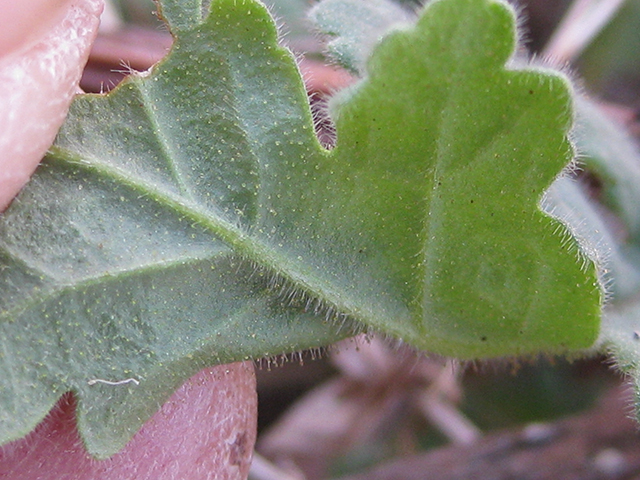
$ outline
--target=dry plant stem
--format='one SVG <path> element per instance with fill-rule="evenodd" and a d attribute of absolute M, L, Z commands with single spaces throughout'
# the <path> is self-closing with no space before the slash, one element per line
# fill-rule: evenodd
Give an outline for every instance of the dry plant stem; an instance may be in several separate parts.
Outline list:
<path fill-rule="evenodd" d="M 278 467 L 256 452 L 254 452 L 251 465 L 249 480 L 306 480 L 302 474 L 294 474 L 286 471 Z"/>
<path fill-rule="evenodd" d="M 422 454 L 395 460 L 358 474 L 340 478 L 340 480 L 419 480 L 435 478 L 439 480 L 543 480 L 570 479 L 591 480 L 640 479 L 640 446 L 637 427 L 633 419 L 624 413 L 628 396 L 619 388 L 609 392 L 595 408 L 571 418 L 548 424 L 535 424 L 525 427 L 488 434 L 471 445 L 452 445 L 432 450 Z"/>
<path fill-rule="evenodd" d="M 470 444 L 476 441 L 482 436 L 482 432 L 459 410 L 452 404 L 436 395 L 427 393 L 421 396 L 418 401 L 427 420 L 448 438 L 452 443 L 462 445 Z"/>
<path fill-rule="evenodd" d="M 455 402 L 460 398 L 460 367 L 456 362 L 449 360 L 427 390 L 420 394 L 417 402 L 427 421 L 433 425 L 453 443 L 462 445 L 473 443 L 482 436 L 482 432 L 456 407 Z"/>
<path fill-rule="evenodd" d="M 546 46 L 542 55 L 546 58 L 551 59 L 554 63 L 561 64 L 575 60 L 608 23 L 622 6 L 626 0 L 575 0 L 572 4 Z"/>
<path fill-rule="evenodd" d="M 473 442 L 480 437 L 480 432 L 455 406 L 461 395 L 459 382 L 460 368 L 454 361 L 445 364 L 433 358 L 416 356 L 415 352 L 391 347 L 380 339 L 360 336 L 338 343 L 330 359 L 342 374 L 322 384 L 308 393 L 286 412 L 284 416 L 261 437 L 258 450 L 283 468 L 293 464 L 311 480 L 325 478 L 329 461 L 355 447 L 388 436 L 399 418 L 418 411 L 455 443 L 464 444 Z M 254 480 L 271 480 L 266 474 Z"/>

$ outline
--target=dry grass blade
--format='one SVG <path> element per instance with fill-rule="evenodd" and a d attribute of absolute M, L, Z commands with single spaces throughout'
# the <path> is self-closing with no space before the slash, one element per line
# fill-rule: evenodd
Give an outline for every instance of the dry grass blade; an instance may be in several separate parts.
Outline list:
<path fill-rule="evenodd" d="M 543 52 L 543 56 L 557 63 L 561 64 L 575 60 L 581 53 L 602 30 L 624 4 L 625 0 L 574 0 L 574 1 L 546 46 Z"/>
<path fill-rule="evenodd" d="M 422 423 L 425 416 L 430 424 L 454 442 L 471 442 L 481 434 L 457 409 L 456 404 L 460 399 L 459 372 L 453 365 L 431 357 L 419 357 L 414 352 L 403 347 L 391 347 L 382 340 L 357 338 L 343 342 L 333 351 L 332 360 L 341 374 L 316 387 L 289 409 L 259 440 L 258 449 L 263 455 L 287 471 L 293 466 L 302 471 L 308 480 L 326 478 L 330 466 L 335 459 L 366 444 L 379 442 L 389 442 L 391 438 L 399 438 L 401 443 L 414 441 L 403 437 L 402 425 Z"/>

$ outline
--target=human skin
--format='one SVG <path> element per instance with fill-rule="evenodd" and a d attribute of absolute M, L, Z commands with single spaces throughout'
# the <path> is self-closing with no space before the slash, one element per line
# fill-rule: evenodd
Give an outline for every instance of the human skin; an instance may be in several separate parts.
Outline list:
<path fill-rule="evenodd" d="M 0 447 L 0 479 L 23 480 L 67 480 L 116 479 L 120 480 L 241 479 L 247 476 L 255 438 L 257 407 L 254 369 L 251 363 L 238 363 L 205 369 L 186 382 L 141 429 L 123 451 L 106 460 L 94 460 L 85 451 L 75 425 L 75 399 L 71 393 L 63 397 L 49 415 L 25 438 Z M 66 115 L 70 103 L 78 88 L 79 79 L 98 26 L 103 0 L 0 0 L 0 19 L 13 19 L 0 29 L 0 170 L 0 209 L 4 209 L 27 181 L 53 140 Z"/>

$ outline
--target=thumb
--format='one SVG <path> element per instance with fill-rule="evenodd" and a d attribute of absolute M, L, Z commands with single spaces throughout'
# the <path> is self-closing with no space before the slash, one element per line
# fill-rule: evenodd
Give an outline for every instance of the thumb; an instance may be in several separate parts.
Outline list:
<path fill-rule="evenodd" d="M 139 431 L 125 449 L 109 459 L 98 461 L 89 457 L 81 443 L 75 426 L 73 397 L 68 395 L 63 398 L 45 420 L 26 438 L 3 446 L 0 450 L 0 478 L 15 480 L 102 480 L 106 479 L 129 480 L 238 480 L 247 478 L 256 432 L 257 402 L 253 364 L 247 362 L 219 366 L 203 370 L 185 383 Z"/>
<path fill-rule="evenodd" d="M 0 211 L 4 209 L 28 179 L 52 142 L 67 113 L 71 101 L 78 88 L 78 83 L 92 43 L 96 35 L 104 0 L 0 0 L 0 18 L 12 20 L 3 22 L 0 37 L 0 131 Z"/>

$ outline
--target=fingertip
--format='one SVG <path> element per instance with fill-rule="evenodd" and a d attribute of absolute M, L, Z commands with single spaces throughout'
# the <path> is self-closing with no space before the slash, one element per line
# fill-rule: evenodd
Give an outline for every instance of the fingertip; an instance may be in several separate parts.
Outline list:
<path fill-rule="evenodd" d="M 11 19 L 11 21 L 3 21 L 0 31 L 0 58 L 18 52 L 41 37 L 56 24 L 60 21 L 72 0 L 0 0 L 0 13 L 2 19 Z"/>
<path fill-rule="evenodd" d="M 256 436 L 257 414 L 256 381 L 252 363 L 246 362 L 217 366 L 203 370 L 187 381 L 138 432 L 124 450 L 106 460 L 95 460 L 88 455 L 81 442 L 75 423 L 75 402 L 72 395 L 66 394 L 42 423 L 28 437 L 4 446 L 0 450 L 0 477 L 15 480 L 102 480 L 106 478 L 122 480 L 172 480 L 179 479 L 200 480 L 235 480 L 247 478 Z"/>
<path fill-rule="evenodd" d="M 26 27 L 20 19 L 24 12 L 20 9 L 16 14 L 20 28 L 34 27 L 29 37 L 15 40 L 16 33 L 7 34 L 3 41 L 6 55 L 0 58 L 0 89 L 7 94 L 0 96 L 0 182 L 0 210 L 4 209 L 27 180 L 51 144 L 67 113 L 70 104 L 77 90 L 80 77 L 98 28 L 100 15 L 103 7 L 103 0 L 54 0 L 51 17 L 39 23 L 34 21 Z M 9 0 L 1 0 L 0 8 L 6 8 L 9 14 L 2 10 L 3 18 L 9 18 L 11 6 L 22 3 Z"/>

